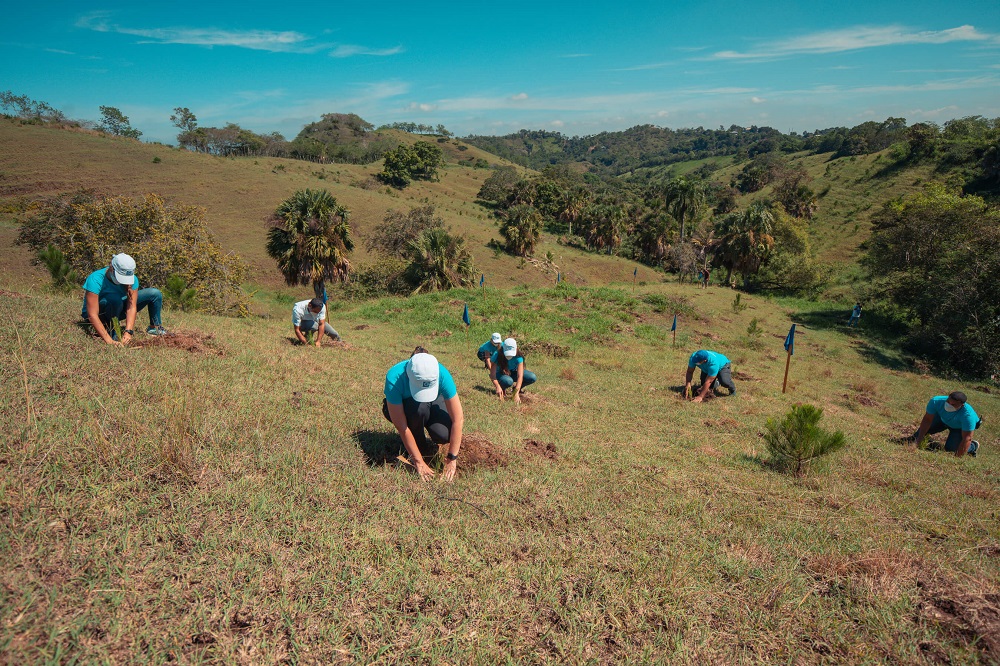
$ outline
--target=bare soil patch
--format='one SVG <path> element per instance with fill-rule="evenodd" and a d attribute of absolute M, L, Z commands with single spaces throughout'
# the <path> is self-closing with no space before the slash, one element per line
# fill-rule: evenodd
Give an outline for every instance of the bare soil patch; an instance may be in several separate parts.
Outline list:
<path fill-rule="evenodd" d="M 551 443 L 544 443 L 537 440 L 527 439 L 523 441 L 527 452 L 540 456 L 549 460 L 556 460 L 558 457 L 557 447 Z"/>
<path fill-rule="evenodd" d="M 467 471 L 482 469 L 491 470 L 508 465 L 508 457 L 493 445 L 493 443 L 484 436 L 477 433 L 463 434 L 460 455 L 459 469 Z M 441 449 L 442 458 L 446 452 L 445 448 Z M 444 443 L 441 447 L 448 447 Z"/>
<path fill-rule="evenodd" d="M 519 343 L 522 351 L 529 353 L 541 353 L 553 358 L 565 358 L 571 356 L 571 351 L 569 347 L 564 346 L 549 342 L 528 342 Z"/>
<path fill-rule="evenodd" d="M 215 346 L 213 335 L 189 331 L 176 331 L 166 335 L 154 336 L 148 336 L 132 342 L 129 346 L 135 348 L 167 348 L 180 349 L 192 353 L 223 356 L 224 352 Z"/>
<path fill-rule="evenodd" d="M 942 586 L 924 590 L 924 600 L 920 606 L 920 615 L 923 619 L 939 625 L 957 638 L 965 642 L 974 644 L 990 663 L 1000 661 L 1000 593 L 965 593 Z"/>
<path fill-rule="evenodd" d="M 0 297 L 5 297 L 19 299 L 29 298 L 28 295 L 16 292 L 0 289 Z"/>
<path fill-rule="evenodd" d="M 732 372 L 732 377 L 737 380 L 744 381 L 761 381 L 751 374 L 739 371 Z"/>
<path fill-rule="evenodd" d="M 353 327 L 353 330 L 366 330 L 370 328 L 372 328 L 367 324 L 361 324 Z"/>
<path fill-rule="evenodd" d="M 347 350 L 353 349 L 353 346 L 349 343 L 341 341 L 332 340 L 322 343 L 323 346 L 328 346 L 340 349 Z"/>

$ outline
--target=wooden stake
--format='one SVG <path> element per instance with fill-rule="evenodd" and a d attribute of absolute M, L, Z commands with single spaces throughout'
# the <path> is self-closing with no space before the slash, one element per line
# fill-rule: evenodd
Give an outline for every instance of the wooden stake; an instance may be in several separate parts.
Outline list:
<path fill-rule="evenodd" d="M 786 391 L 790 364 L 791 353 L 789 352 L 786 358 L 786 366 L 785 371 L 782 391 L 783 395 Z"/>
<path fill-rule="evenodd" d="M 672 332 L 673 338 L 672 343 L 672 347 L 676 347 L 676 328 L 674 328 Z"/>

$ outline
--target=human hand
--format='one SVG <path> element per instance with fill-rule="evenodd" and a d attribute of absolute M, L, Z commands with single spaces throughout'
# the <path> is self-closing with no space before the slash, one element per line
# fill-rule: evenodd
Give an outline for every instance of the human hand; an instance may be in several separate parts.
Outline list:
<path fill-rule="evenodd" d="M 113 338 L 109 337 L 105 342 L 109 345 L 121 347 L 125 347 L 121 341 L 114 340 Z"/>
<path fill-rule="evenodd" d="M 435 475 L 434 471 L 423 461 L 418 461 L 415 466 L 418 473 L 422 481 L 430 481 Z"/>
<path fill-rule="evenodd" d="M 320 347 L 321 345 L 320 341 L 317 340 L 314 344 L 315 347 Z"/>
<path fill-rule="evenodd" d="M 497 387 L 495 392 L 498 398 L 501 402 L 504 400 L 504 392 L 502 388 L 498 387 Z"/>
<path fill-rule="evenodd" d="M 513 398 L 515 404 L 520 405 L 521 403 L 521 399 L 520 392 L 515 392 Z"/>
<path fill-rule="evenodd" d="M 127 333 L 123 333 L 122 338 L 122 346 L 127 345 L 131 342 L 132 338 L 132 334 L 125 332 Z"/>
<path fill-rule="evenodd" d="M 691 401 L 695 403 L 699 403 L 703 402 L 703 396 L 699 395 L 695 397 L 691 400 Z"/>
<path fill-rule="evenodd" d="M 443 473 L 442 480 L 446 482 L 452 482 L 455 477 L 457 469 L 457 460 L 450 460 L 445 462 Z"/>

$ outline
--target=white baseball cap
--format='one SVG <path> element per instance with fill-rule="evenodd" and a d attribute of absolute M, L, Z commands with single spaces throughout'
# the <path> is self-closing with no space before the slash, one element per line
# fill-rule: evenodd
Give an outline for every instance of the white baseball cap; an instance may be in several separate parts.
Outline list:
<path fill-rule="evenodd" d="M 503 343 L 503 353 L 506 358 L 511 359 L 517 355 L 517 344 L 515 338 L 507 338 Z"/>
<path fill-rule="evenodd" d="M 131 286 L 134 284 L 136 264 L 135 260 L 129 255 L 122 253 L 113 256 L 110 265 L 113 272 L 114 281 L 121 285 Z"/>
<path fill-rule="evenodd" d="M 438 361 L 433 355 L 426 353 L 418 353 L 411 357 L 406 366 L 406 370 L 411 396 L 416 402 L 425 403 L 432 402 L 438 397 L 440 367 Z"/>
<path fill-rule="evenodd" d="M 491 337 L 491 342 L 494 344 L 501 344 L 502 341 L 502 337 L 500 333 L 496 332 L 494 332 Z"/>

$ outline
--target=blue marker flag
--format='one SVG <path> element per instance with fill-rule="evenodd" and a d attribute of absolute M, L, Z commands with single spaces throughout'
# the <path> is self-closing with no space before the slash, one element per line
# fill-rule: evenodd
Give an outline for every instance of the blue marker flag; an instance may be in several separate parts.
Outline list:
<path fill-rule="evenodd" d="M 792 324 L 788 334 L 784 342 L 784 349 L 788 352 L 789 356 L 794 354 L 794 340 L 796 324 Z"/>
<path fill-rule="evenodd" d="M 677 325 L 677 316 L 675 313 L 673 320 L 672 326 L 670 330 L 672 331 L 676 331 Z"/>
<path fill-rule="evenodd" d="M 634 270 L 633 274 L 635 278 L 637 275 L 637 267 L 635 267 Z"/>
<path fill-rule="evenodd" d="M 324 305 L 328 302 L 328 299 L 326 289 L 324 285 L 323 290 L 323 294 L 322 298 Z"/>
<path fill-rule="evenodd" d="M 485 275 L 483 274 L 482 273 L 480 283 L 479 282 L 481 288 L 482 287 L 484 286 Z"/>
<path fill-rule="evenodd" d="M 462 320 L 465 325 L 468 326 L 471 324 L 469 313 L 468 306 L 469 305 L 465 304 Z"/>
<path fill-rule="evenodd" d="M 557 284 L 561 282 L 561 272 L 557 272 Z"/>

